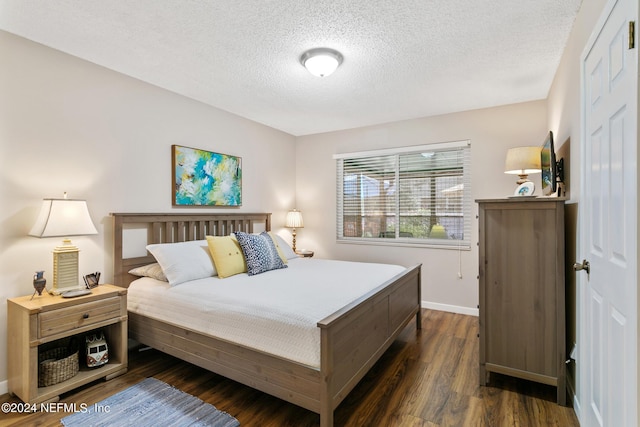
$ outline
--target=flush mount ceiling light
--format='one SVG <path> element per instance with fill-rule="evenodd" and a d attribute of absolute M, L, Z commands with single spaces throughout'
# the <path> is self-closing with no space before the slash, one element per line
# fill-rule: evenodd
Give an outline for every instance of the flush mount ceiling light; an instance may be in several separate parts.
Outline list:
<path fill-rule="evenodd" d="M 319 77 L 324 77 L 332 74 L 343 61 L 343 56 L 338 51 L 328 48 L 317 48 L 306 51 L 301 57 L 299 62 L 312 74 Z"/>

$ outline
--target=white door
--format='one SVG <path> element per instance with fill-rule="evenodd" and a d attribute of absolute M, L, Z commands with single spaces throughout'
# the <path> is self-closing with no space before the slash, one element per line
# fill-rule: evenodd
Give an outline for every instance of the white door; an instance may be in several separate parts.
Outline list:
<path fill-rule="evenodd" d="M 590 273 L 578 272 L 578 286 L 581 294 L 580 303 L 579 383 L 580 419 L 582 426 L 637 426 L 638 381 L 637 370 L 637 168 L 637 47 L 631 49 L 629 22 L 637 20 L 638 0 L 609 0 L 582 56 L 583 108 L 583 136 L 581 145 L 580 246 L 580 260 L 585 259 L 590 263 Z"/>

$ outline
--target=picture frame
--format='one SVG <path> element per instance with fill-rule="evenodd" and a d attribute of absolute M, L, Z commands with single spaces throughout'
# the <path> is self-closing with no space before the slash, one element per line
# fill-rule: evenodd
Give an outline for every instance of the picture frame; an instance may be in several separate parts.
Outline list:
<path fill-rule="evenodd" d="M 238 207 L 242 205 L 242 161 L 241 157 L 178 145 L 172 145 L 172 206 L 221 206 Z"/>
<path fill-rule="evenodd" d="M 101 274 L 100 272 L 97 272 L 89 274 L 83 276 L 85 284 L 87 289 L 91 289 L 96 287 L 99 285 L 99 281 Z"/>

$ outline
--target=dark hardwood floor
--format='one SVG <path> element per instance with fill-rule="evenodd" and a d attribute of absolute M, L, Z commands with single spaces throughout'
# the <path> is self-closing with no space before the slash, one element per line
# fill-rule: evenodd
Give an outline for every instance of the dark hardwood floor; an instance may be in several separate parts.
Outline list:
<path fill-rule="evenodd" d="M 567 427 L 579 425 L 572 408 L 555 405 L 555 388 L 497 375 L 492 376 L 492 387 L 479 387 L 478 368 L 478 318 L 474 317 L 423 309 L 423 330 L 416 331 L 414 321 L 408 326 L 381 359 L 335 411 L 335 426 L 558 426 Z M 130 352 L 128 374 L 106 382 L 99 381 L 62 396 L 60 402 L 91 405 L 148 377 L 154 377 L 197 397 L 236 417 L 243 426 L 319 426 L 318 415 L 154 350 Z M 59 420 L 67 414 L 59 413 L 0 414 L 0 426 L 60 426 Z M 8 395 L 2 395 L 0 403 L 19 401 Z"/>

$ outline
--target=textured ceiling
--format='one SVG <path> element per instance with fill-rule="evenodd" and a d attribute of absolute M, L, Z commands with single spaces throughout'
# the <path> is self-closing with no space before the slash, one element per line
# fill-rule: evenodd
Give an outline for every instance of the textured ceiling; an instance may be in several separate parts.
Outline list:
<path fill-rule="evenodd" d="M 303 135 L 546 98 L 581 0 L 123 0 L 0 0 L 0 28 L 34 41 L 294 135 Z M 344 54 L 344 63 L 333 75 L 323 78 L 312 76 L 298 62 L 305 49 L 330 46 Z"/>

